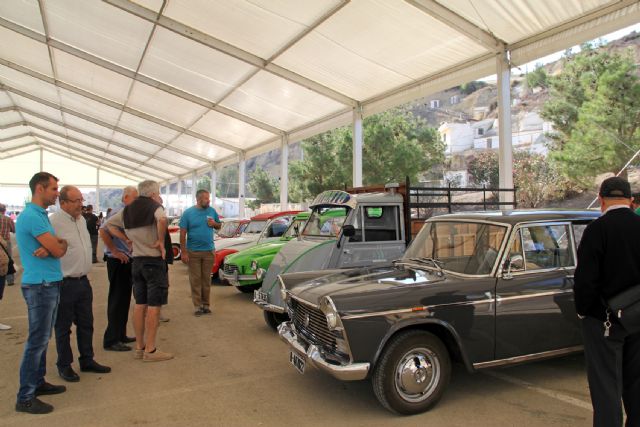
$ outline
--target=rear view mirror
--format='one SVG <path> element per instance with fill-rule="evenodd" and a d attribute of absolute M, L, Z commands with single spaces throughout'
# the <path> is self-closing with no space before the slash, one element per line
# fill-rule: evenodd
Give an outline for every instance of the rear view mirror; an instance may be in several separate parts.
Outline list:
<path fill-rule="evenodd" d="M 355 227 L 352 225 L 344 225 L 342 229 L 343 235 L 347 237 L 351 237 L 355 235 L 356 233 Z"/>

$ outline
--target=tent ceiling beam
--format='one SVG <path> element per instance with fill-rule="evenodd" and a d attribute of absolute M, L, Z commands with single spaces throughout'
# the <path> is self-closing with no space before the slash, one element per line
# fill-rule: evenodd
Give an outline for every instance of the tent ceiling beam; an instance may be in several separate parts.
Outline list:
<path fill-rule="evenodd" d="M 23 148 L 34 145 L 38 145 L 36 141 L 32 140 L 32 141 L 22 144 L 12 147 L 6 148 L 4 149 L 0 148 L 0 153 L 6 153 Z M 28 134 L 26 135 L 22 135 L 25 136 L 32 136 Z"/>
<path fill-rule="evenodd" d="M 180 149 L 146 136 L 140 134 L 102 121 L 98 119 L 48 101 L 18 89 L 8 86 L 0 84 L 0 88 L 4 89 L 8 91 L 59 111 L 63 113 L 72 115 L 85 120 L 102 127 L 114 131 L 127 135 L 131 137 L 151 144 L 198 160 L 205 163 L 209 163 L 211 159 L 193 154 L 185 150 Z M 24 113 L 33 115 L 41 118 L 45 117 L 36 112 L 23 108 L 18 108 L 18 110 Z M 58 124 L 72 130 L 80 132 L 79 129 L 66 124 L 58 122 Z"/>
<path fill-rule="evenodd" d="M 89 156 L 90 159 L 94 154 L 74 146 L 70 144 L 65 144 L 55 141 L 50 140 L 45 136 L 38 135 L 34 135 L 38 141 L 44 145 L 50 146 L 48 144 L 59 145 L 70 150 L 73 150 L 79 153 Z M 110 164 L 99 166 L 102 168 L 109 168 L 120 171 L 126 174 L 138 176 L 130 171 L 130 166 L 124 164 L 116 161 L 109 160 Z M 163 175 L 159 175 L 150 173 L 146 175 L 149 175 L 159 179 L 164 179 Z M 100 164 L 97 160 L 93 160 L 96 164 Z"/>
<path fill-rule="evenodd" d="M 210 48 L 226 54 L 253 66 L 300 85 L 310 90 L 351 107 L 355 106 L 356 100 L 321 84 L 277 65 L 272 62 L 277 57 L 344 7 L 351 0 L 344 0 L 313 23 L 270 58 L 264 59 L 186 25 L 165 16 L 158 17 L 158 13 L 127 0 L 103 0 L 104 2 L 127 12 L 135 16 L 154 23 L 168 30 L 202 44 Z"/>
<path fill-rule="evenodd" d="M 8 29 L 64 52 L 94 64 L 165 92 L 202 106 L 210 110 L 214 110 L 257 127 L 274 134 L 279 135 L 285 131 L 268 124 L 200 97 L 141 74 L 137 74 L 133 71 L 119 65 L 103 59 L 52 38 L 47 39 L 46 37 L 32 30 L 12 22 L 0 17 L 0 26 Z"/>
<path fill-rule="evenodd" d="M 234 152 L 241 152 L 239 148 L 233 146 L 217 140 L 206 135 L 184 128 L 173 123 L 127 106 L 84 90 L 70 84 L 64 82 L 58 79 L 54 79 L 38 72 L 25 67 L 0 58 L 0 64 L 12 69 L 71 92 L 110 107 L 121 110 L 140 118 L 207 142 Z"/>
<path fill-rule="evenodd" d="M 0 130 L 3 130 L 15 127 L 22 126 L 26 126 L 26 121 L 20 121 L 16 122 L 2 125 L 0 125 Z M 0 141 L 5 141 L 10 140 L 16 138 L 14 137 L 10 137 L 6 139 L 0 139 Z M 15 108 L 11 107 L 8 111 L 15 111 Z"/>
<path fill-rule="evenodd" d="M 459 15 L 453 12 L 444 6 L 434 0 L 404 0 L 409 4 L 437 20 L 447 25 L 453 29 L 463 34 L 467 37 L 480 44 L 492 51 L 497 52 L 504 50 L 505 42 L 499 39 L 489 32 L 481 28 Z"/>
<path fill-rule="evenodd" d="M 6 155 L 8 156 L 0 157 L 0 160 L 6 160 L 17 157 L 19 156 L 28 154 L 42 150 L 40 149 L 42 148 L 38 145 L 34 145 L 34 148 L 30 150 L 22 152 Z M 19 186 L 24 186 L 24 183 L 20 183 Z M 7 184 L 3 183 L 2 186 L 6 185 Z"/>

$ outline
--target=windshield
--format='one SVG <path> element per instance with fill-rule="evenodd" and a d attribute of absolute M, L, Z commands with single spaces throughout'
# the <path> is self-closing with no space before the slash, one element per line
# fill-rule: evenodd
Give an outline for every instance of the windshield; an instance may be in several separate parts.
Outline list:
<path fill-rule="evenodd" d="M 321 206 L 314 208 L 307 223 L 302 233 L 303 236 L 330 237 L 336 237 L 339 235 L 340 231 L 350 209 L 347 207 L 333 207 Z"/>
<path fill-rule="evenodd" d="M 224 222 L 221 228 L 217 233 L 220 237 L 232 237 L 236 235 L 237 230 L 239 222 L 237 221 L 227 221 L 229 222 Z"/>
<path fill-rule="evenodd" d="M 266 220 L 258 221 L 252 220 L 245 229 L 244 232 L 245 233 L 260 234 L 262 231 L 265 227 L 267 223 L 267 221 Z"/>
<path fill-rule="evenodd" d="M 443 269 L 452 272 L 474 275 L 481 275 L 490 274 L 498 258 L 498 253 L 506 234 L 507 227 L 485 223 L 463 222 L 431 221 L 426 223 L 404 255 L 403 259 L 429 258 L 439 261 Z"/>
<path fill-rule="evenodd" d="M 291 224 L 282 237 L 283 239 L 287 239 L 292 238 L 297 236 L 296 229 L 301 230 L 303 229 L 307 219 L 295 219 Z"/>

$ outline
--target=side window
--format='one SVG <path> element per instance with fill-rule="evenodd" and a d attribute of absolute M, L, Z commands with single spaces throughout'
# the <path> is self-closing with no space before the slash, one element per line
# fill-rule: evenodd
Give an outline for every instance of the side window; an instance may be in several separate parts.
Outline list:
<path fill-rule="evenodd" d="M 575 242 L 576 250 L 579 245 L 581 241 L 583 233 L 586 228 L 588 224 L 578 224 L 574 223 L 573 225 L 573 229 Z"/>
<path fill-rule="evenodd" d="M 525 258 L 525 265 L 527 270 L 544 269 L 562 267 L 567 267 L 575 265 L 573 257 L 573 251 L 570 245 L 570 232 L 569 225 L 539 225 L 522 228 L 522 242 Z"/>
<path fill-rule="evenodd" d="M 278 237 L 282 236 L 288 227 L 289 223 L 289 219 L 287 217 L 283 217 L 275 220 L 271 223 L 267 232 L 266 237 Z"/>
<path fill-rule="evenodd" d="M 522 243 L 522 237 L 521 232 L 522 231 L 518 230 L 515 237 L 512 245 L 509 252 L 509 259 L 513 259 L 516 256 L 522 256 L 524 260 L 524 257 Z M 516 265 L 512 263 L 511 271 L 522 271 L 525 267 L 522 262 L 521 268 L 516 267 Z"/>
<path fill-rule="evenodd" d="M 362 216 L 364 224 L 364 241 L 393 241 L 400 240 L 399 227 L 399 211 L 398 206 L 366 206 L 362 208 Z"/>

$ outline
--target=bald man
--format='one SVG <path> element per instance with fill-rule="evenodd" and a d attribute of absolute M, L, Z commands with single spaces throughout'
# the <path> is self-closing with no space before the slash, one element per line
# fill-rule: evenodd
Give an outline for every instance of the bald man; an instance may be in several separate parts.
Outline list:
<path fill-rule="evenodd" d="M 72 324 L 76 324 L 76 335 L 78 350 L 80 354 L 78 361 L 82 372 L 108 373 L 112 369 L 97 363 L 94 359 L 93 342 L 93 319 L 92 304 L 93 298 L 91 285 L 87 276 L 91 270 L 92 260 L 92 246 L 90 236 L 86 226 L 86 221 L 82 214 L 83 196 L 79 189 L 73 186 L 64 186 L 60 191 L 60 204 L 61 210 L 51 216 L 50 220 L 57 235 L 68 242 L 68 248 L 66 253 L 61 259 L 63 275 L 63 281 L 60 293 L 60 299 L 55 326 L 56 346 L 58 354 L 57 366 L 60 377 L 69 382 L 76 382 L 80 380 L 79 375 L 72 369 L 73 355 L 70 343 L 71 329 Z"/>

